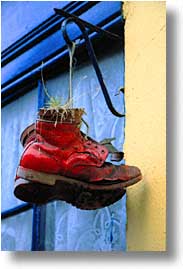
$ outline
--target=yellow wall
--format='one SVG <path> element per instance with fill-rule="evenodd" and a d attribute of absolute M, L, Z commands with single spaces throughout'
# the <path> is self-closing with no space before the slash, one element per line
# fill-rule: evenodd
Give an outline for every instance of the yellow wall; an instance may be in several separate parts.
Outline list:
<path fill-rule="evenodd" d="M 127 251 L 166 251 L 166 151 L 166 54 L 166 3 L 157 1 L 159 2 L 125 2 L 123 8 L 123 12 L 126 19 L 125 28 L 125 91 L 126 113 L 125 146 L 125 155 L 126 163 L 132 165 L 136 165 L 141 169 L 143 176 L 143 181 L 127 189 Z"/>

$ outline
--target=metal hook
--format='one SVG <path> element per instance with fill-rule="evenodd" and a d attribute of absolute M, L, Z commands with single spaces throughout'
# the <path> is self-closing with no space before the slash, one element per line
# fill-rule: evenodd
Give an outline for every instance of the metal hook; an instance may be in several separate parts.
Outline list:
<path fill-rule="evenodd" d="M 99 67 L 95 53 L 91 42 L 89 38 L 88 33 L 85 27 L 79 20 L 72 17 L 69 17 L 62 22 L 61 31 L 62 29 L 63 36 L 65 41 L 68 46 L 72 46 L 73 41 L 70 39 L 66 29 L 67 25 L 72 22 L 76 24 L 79 28 L 82 33 L 85 40 L 86 44 L 87 51 L 94 68 L 99 82 L 105 99 L 107 105 L 109 109 L 112 113 L 113 114 L 118 117 L 124 117 L 125 115 L 120 113 L 114 108 L 109 95 L 105 84 L 103 78 L 101 71 Z"/>

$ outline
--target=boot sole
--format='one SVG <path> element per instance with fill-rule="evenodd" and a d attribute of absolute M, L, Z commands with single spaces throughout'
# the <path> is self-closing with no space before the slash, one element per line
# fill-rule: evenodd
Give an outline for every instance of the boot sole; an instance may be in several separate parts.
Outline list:
<path fill-rule="evenodd" d="M 26 202 L 38 204 L 44 204 L 56 200 L 62 200 L 75 206 L 81 209 L 92 210 L 104 207 L 112 204 L 122 198 L 125 193 L 125 188 L 136 183 L 142 179 L 141 175 L 128 181 L 117 183 L 113 183 L 109 185 L 89 183 L 85 182 L 75 179 L 53 174 L 49 174 L 19 167 L 18 166 L 17 174 L 20 178 L 15 182 L 15 186 L 14 193 L 16 197 Z"/>

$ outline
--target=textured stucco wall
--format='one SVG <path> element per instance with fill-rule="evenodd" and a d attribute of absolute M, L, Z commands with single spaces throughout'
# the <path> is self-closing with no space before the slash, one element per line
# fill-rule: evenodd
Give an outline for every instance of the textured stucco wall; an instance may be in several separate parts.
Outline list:
<path fill-rule="evenodd" d="M 157 2 L 125 2 L 123 8 L 124 17 L 126 18 L 125 31 L 125 91 L 126 113 L 125 146 L 126 163 L 136 165 L 141 168 L 143 175 L 143 181 L 132 187 L 128 188 L 127 195 L 127 251 L 162 251 L 166 250 L 166 153 L 166 80 L 166 10 L 165 2 Z"/>

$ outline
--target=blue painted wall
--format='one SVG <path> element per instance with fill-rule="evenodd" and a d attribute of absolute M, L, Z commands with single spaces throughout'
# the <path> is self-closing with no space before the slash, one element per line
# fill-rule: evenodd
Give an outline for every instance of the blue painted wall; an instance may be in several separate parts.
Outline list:
<path fill-rule="evenodd" d="M 1 30 L 2 40 L 1 47 L 2 51 L 11 45 L 23 36 L 27 34 L 36 27 L 51 16 L 55 15 L 54 14 L 53 8 L 62 8 L 70 2 L 68 1 L 1 1 L 1 10 L 2 18 L 1 16 L 2 26 Z"/>

